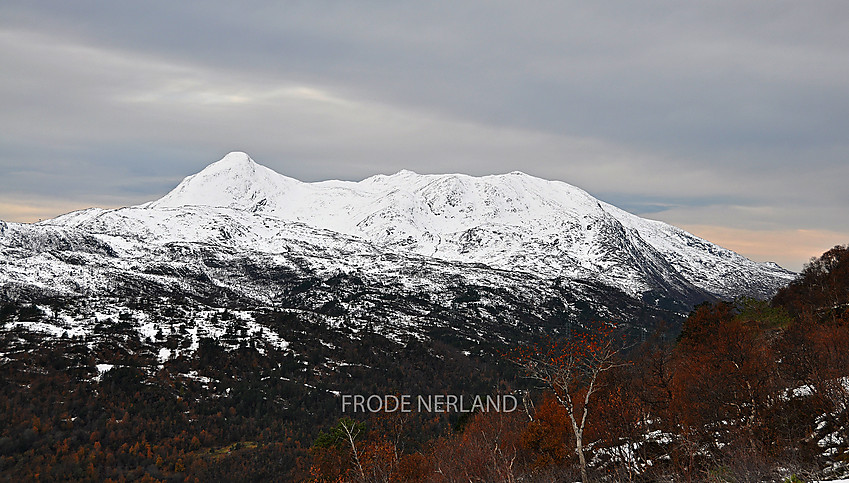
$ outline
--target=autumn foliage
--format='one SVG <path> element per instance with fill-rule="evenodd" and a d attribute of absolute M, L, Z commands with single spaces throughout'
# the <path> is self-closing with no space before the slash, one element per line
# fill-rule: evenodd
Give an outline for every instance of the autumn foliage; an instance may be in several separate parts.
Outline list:
<path fill-rule="evenodd" d="M 617 337 L 612 325 L 598 324 L 590 330 L 573 332 L 573 337 L 518 347 L 508 354 L 538 386 L 525 410 L 512 414 L 505 426 L 505 415 L 478 414 L 461 434 L 442 435 L 414 454 L 420 455 L 416 478 L 431 481 L 567 481 L 583 478 L 598 481 L 779 481 L 839 475 L 849 459 L 849 326 L 846 309 L 849 302 L 846 249 L 838 247 L 828 253 L 826 261 L 814 260 L 798 280 L 770 302 L 749 299 L 700 305 L 691 312 L 676 340 L 659 333 L 640 346 L 630 347 Z"/>

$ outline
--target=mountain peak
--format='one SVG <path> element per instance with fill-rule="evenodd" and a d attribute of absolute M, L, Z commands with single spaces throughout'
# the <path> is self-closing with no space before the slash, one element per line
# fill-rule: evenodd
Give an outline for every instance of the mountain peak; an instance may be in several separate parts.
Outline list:
<path fill-rule="evenodd" d="M 397 172 L 394 176 L 402 177 L 405 176 L 418 176 L 418 173 L 415 172 L 411 170 L 405 169 L 401 169 L 401 170 Z"/>
<path fill-rule="evenodd" d="M 150 208 L 174 207 L 192 205 L 211 206 L 244 209 L 254 209 L 265 204 L 269 198 L 286 193 L 298 181 L 279 174 L 272 170 L 253 161 L 249 155 L 243 152 L 235 151 L 226 155 L 218 161 L 209 165 L 197 174 L 187 177 L 174 189 L 162 198 L 149 204 Z"/>
<path fill-rule="evenodd" d="M 239 151 L 235 151 L 229 153 L 219 160 L 209 165 L 196 175 L 197 176 L 207 173 L 225 171 L 245 172 L 250 173 L 255 173 L 257 168 L 261 166 L 254 161 L 248 154 Z"/>
<path fill-rule="evenodd" d="M 222 159 L 212 164 L 215 165 L 229 165 L 233 166 L 240 165 L 257 165 L 253 160 L 247 153 L 239 151 L 233 151 L 224 156 Z"/>

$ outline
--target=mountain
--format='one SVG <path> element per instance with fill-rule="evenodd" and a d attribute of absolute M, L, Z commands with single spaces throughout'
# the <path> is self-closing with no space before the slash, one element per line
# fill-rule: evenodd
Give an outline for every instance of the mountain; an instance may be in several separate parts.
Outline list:
<path fill-rule="evenodd" d="M 638 299 L 670 298 L 688 304 L 713 297 L 728 299 L 743 295 L 765 298 L 790 281 L 794 274 L 773 264 L 757 263 L 665 223 L 643 219 L 600 201 L 580 189 L 562 182 L 542 180 L 522 173 L 477 177 L 462 175 L 421 175 L 405 170 L 390 176 L 377 175 L 358 182 L 336 181 L 305 183 L 279 174 L 254 162 L 246 153 L 235 152 L 186 179 L 161 199 L 138 206 L 112 210 L 88 209 L 31 225 L 4 224 L 0 229 L 0 239 L 8 260 L 0 277 L 5 292 L 45 289 L 61 296 L 101 290 L 103 271 L 91 269 L 83 275 L 74 261 L 107 255 L 117 271 L 151 273 L 151 264 L 172 263 L 180 265 L 180 260 L 156 260 L 167 247 L 184 243 L 201 250 L 291 260 L 294 253 L 302 257 L 299 267 L 322 273 L 370 273 L 377 277 L 424 263 L 473 265 L 504 272 L 523 273 L 532 278 L 587 281 L 616 289 Z M 14 262 L 21 250 L 28 252 L 26 267 Z M 188 266 L 202 274 L 211 275 L 209 267 Z M 268 294 L 245 293 L 249 297 L 268 298 Z"/>

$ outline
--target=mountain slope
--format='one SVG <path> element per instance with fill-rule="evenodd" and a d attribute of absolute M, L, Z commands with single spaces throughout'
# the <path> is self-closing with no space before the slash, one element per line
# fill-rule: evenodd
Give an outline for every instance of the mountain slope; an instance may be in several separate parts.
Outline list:
<path fill-rule="evenodd" d="M 737 253 L 714 244 L 676 227 L 657 221 L 641 218 L 606 203 L 602 203 L 603 208 L 614 217 L 631 233 L 635 233 L 655 249 L 685 278 L 691 283 L 721 298 L 730 299 L 741 295 L 745 295 L 763 299 L 768 298 L 794 278 L 795 274 L 773 263 L 759 263 L 748 259 Z"/>

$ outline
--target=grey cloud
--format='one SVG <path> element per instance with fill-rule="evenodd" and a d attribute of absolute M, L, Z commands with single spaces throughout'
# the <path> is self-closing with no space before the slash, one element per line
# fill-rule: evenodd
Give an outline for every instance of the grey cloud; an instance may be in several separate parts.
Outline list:
<path fill-rule="evenodd" d="M 573 183 L 604 199 L 677 223 L 848 230 L 835 220 L 845 219 L 849 115 L 849 6 L 844 2 L 818 2 L 815 7 L 797 2 L 543 2 L 519 5 L 513 2 L 256 2 L 243 7 L 226 2 L 5 2 L 0 8 L 0 83 L 0 193 L 42 193 L 76 199 L 153 198 L 229 150 L 240 149 L 280 172 L 303 179 L 356 178 L 405 168 L 423 172 L 499 173 L 516 169 Z"/>

